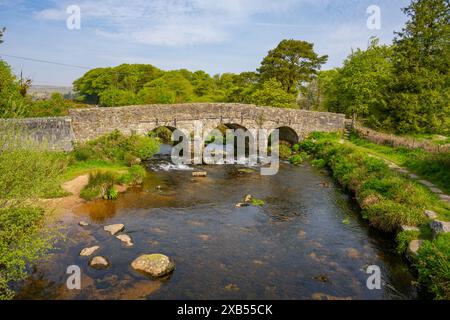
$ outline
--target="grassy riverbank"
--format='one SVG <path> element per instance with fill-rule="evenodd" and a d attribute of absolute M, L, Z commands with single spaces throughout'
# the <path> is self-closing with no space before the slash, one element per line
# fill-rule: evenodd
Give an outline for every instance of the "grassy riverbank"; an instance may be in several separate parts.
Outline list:
<path fill-rule="evenodd" d="M 14 298 L 14 293 L 11 289 L 11 284 L 27 277 L 27 267 L 44 258 L 49 250 L 53 248 L 55 241 L 59 236 L 57 230 L 50 230 L 47 226 L 48 218 L 52 215 L 49 208 L 40 207 L 41 199 L 66 197 L 70 194 L 61 187 L 63 183 L 81 175 L 89 174 L 89 181 L 79 195 L 86 200 L 103 199 L 114 199 L 118 197 L 118 185 L 123 187 L 141 183 L 146 173 L 145 169 L 140 165 L 141 161 L 153 157 L 159 150 L 159 142 L 156 138 L 136 136 L 125 136 L 117 131 L 96 140 L 77 145 L 72 153 L 47 152 L 35 145 L 18 146 L 13 134 L 0 136 L 0 300 Z"/>
<path fill-rule="evenodd" d="M 327 166 L 332 172 L 335 179 L 345 188 L 354 195 L 362 210 L 363 217 L 368 220 L 373 227 L 386 232 L 397 234 L 399 252 L 404 253 L 409 242 L 414 239 L 421 239 L 425 241 L 414 260 L 413 265 L 418 272 L 420 282 L 436 299 L 450 299 L 450 236 L 442 234 L 433 239 L 428 225 L 429 219 L 424 215 L 425 210 L 432 210 L 439 214 L 439 219 L 450 221 L 450 207 L 439 200 L 437 196 L 420 184 L 390 169 L 383 160 L 371 156 L 358 145 L 340 140 L 338 135 L 317 133 L 312 135 L 301 144 L 301 148 L 315 158 L 312 164 Z M 400 232 L 401 226 L 416 226 L 421 231 L 408 231 Z M 391 154 L 391 158 L 398 157 L 397 159 L 405 156 Z"/>
<path fill-rule="evenodd" d="M 354 134 L 352 134 L 350 140 L 354 145 L 360 147 L 362 151 L 366 150 L 375 155 L 393 162 L 400 166 L 408 169 L 418 175 L 430 181 L 447 193 L 450 194 L 450 153 L 433 154 L 420 149 L 409 149 L 401 147 L 393 147 L 386 145 L 380 145 L 373 143 L 361 138 Z"/>

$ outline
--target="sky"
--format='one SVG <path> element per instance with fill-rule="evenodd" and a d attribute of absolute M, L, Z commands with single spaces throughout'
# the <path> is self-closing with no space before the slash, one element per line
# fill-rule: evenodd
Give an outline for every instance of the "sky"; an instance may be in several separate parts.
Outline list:
<path fill-rule="evenodd" d="M 400 31 L 407 19 L 400 9 L 408 5 L 409 0 L 148 0 L 69 0 L 50 0 L 38 1 L 16 0 L 0 0 L 0 27 L 4 26 L 7 30 L 0 48 L 0 58 L 8 62 L 16 74 L 22 73 L 33 80 L 34 85 L 50 85 L 69 86 L 91 68 L 114 66 L 124 63 L 142 63 L 151 64 L 164 70 L 171 70 L 185 68 L 192 71 L 203 70 L 211 74 L 230 72 L 236 73 L 256 70 L 269 50 L 274 49 L 282 39 L 294 39 L 312 42 L 317 53 L 330 56 L 323 70 L 340 66 L 353 49 L 366 48 L 370 38 L 374 36 L 379 38 L 381 43 L 391 44 L 395 31 Z M 380 10 L 380 29 L 368 28 L 367 22 L 374 12 L 367 13 L 369 6 L 377 6 Z M 75 11 L 66 11 L 74 4 L 80 11 L 80 28 L 73 28 L 77 19 L 73 19 Z M 10 57 L 15 56 L 55 62 L 74 66 L 49 64 Z"/>

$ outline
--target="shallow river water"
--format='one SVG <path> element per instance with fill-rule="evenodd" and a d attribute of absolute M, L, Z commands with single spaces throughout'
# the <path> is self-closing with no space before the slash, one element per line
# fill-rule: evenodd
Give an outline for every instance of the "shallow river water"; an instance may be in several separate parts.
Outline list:
<path fill-rule="evenodd" d="M 66 227 L 62 231 L 66 238 L 53 253 L 50 258 L 34 267 L 31 276 L 19 286 L 17 299 L 287 299 L 351 298 L 356 299 L 415 299 L 417 294 L 412 284 L 414 280 L 406 264 L 394 253 L 393 240 L 370 229 L 360 217 L 358 210 L 349 197 L 333 182 L 328 173 L 314 168 L 307 164 L 300 167 L 283 164 L 276 176 L 261 176 L 257 167 L 253 173 L 241 173 L 238 166 L 203 166 L 199 168 L 208 172 L 208 177 L 192 179 L 192 171 L 170 169 L 168 165 L 158 162 L 149 165 L 149 175 L 142 187 L 129 190 L 116 201 L 97 201 L 84 204 L 65 213 L 60 220 Z M 138 256 L 147 253 L 162 253 L 171 257 L 176 262 L 176 269 L 170 277 L 154 280 L 133 271 L 129 264 Z M 96 245 L 102 247 L 94 254 L 106 257 L 112 265 L 106 270 L 93 270 L 88 265 L 89 258 L 79 257 L 80 249 Z M 120 241 L 103 230 L 104 225 L 123 222 L 126 233 L 133 238 L 134 246 L 128 249 Z M 66 270 L 69 265 L 77 265 L 81 268 L 82 290 L 68 290 L 66 286 Z M 382 290 L 369 290 L 366 285 L 367 278 L 366 267 L 376 265 L 381 268 Z M 265 206 L 235 208 L 247 193 L 265 201 Z M 89 221 L 90 227 L 77 226 L 80 220 Z"/>

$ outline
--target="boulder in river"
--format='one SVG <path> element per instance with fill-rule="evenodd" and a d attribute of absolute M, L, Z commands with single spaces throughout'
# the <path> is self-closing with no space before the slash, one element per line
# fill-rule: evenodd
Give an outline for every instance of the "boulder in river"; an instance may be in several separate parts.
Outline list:
<path fill-rule="evenodd" d="M 106 258 L 105 258 L 101 256 L 95 256 L 97 257 L 92 258 L 89 263 L 89 266 L 95 269 L 106 269 L 109 265 L 109 263 Z"/>
<path fill-rule="evenodd" d="M 244 202 L 247 203 L 251 203 L 252 201 L 252 195 L 248 194 L 244 197 Z"/>
<path fill-rule="evenodd" d="M 172 272 L 175 268 L 175 263 L 168 257 L 162 254 L 146 254 L 148 255 L 143 255 L 135 259 L 131 264 L 131 265 L 134 270 L 142 272 L 149 275 L 153 277 L 162 277 Z"/>
<path fill-rule="evenodd" d="M 207 172 L 205 171 L 195 171 L 197 172 L 193 172 L 192 175 L 194 177 L 205 177 L 207 176 Z"/>
<path fill-rule="evenodd" d="M 80 256 L 86 257 L 90 256 L 96 251 L 101 248 L 98 246 L 92 246 L 94 247 L 90 247 L 82 249 L 80 253 Z"/>
<path fill-rule="evenodd" d="M 130 236 L 125 234 L 121 234 L 121 235 L 116 236 L 116 238 L 123 242 L 126 246 L 130 247 L 134 245 L 133 244 L 132 240 Z"/>
<path fill-rule="evenodd" d="M 124 230 L 125 226 L 122 224 L 115 224 L 113 225 L 109 225 L 104 227 L 104 230 L 108 232 L 112 235 L 115 235 L 120 232 Z"/>
<path fill-rule="evenodd" d="M 250 206 L 248 203 L 238 203 L 234 206 L 237 208 L 247 207 Z"/>

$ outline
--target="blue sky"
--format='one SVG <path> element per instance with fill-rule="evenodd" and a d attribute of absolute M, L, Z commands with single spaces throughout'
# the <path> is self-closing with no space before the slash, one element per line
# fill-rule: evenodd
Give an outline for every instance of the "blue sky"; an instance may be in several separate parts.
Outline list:
<path fill-rule="evenodd" d="M 34 84 L 57 85 L 69 85 L 87 70 L 20 60 L 1 56 L 5 54 L 89 67 L 115 66 L 124 63 L 149 63 L 166 70 L 185 68 L 192 70 L 204 70 L 211 74 L 230 72 L 252 71 L 256 69 L 265 55 L 283 39 L 291 38 L 313 42 L 318 53 L 329 55 L 329 60 L 324 69 L 340 66 L 352 48 L 366 48 L 371 35 L 379 37 L 382 43 L 391 43 L 394 32 L 401 29 L 406 19 L 400 9 L 408 4 L 408 0 L 148 0 L 109 0 L 99 1 L 89 0 L 53 1 L 0 0 L 0 25 L 8 28 L 3 42 L 0 46 L 0 56 L 10 64 L 16 73 L 22 72 L 33 80 Z M 68 15 L 65 11 L 69 5 L 78 5 L 81 10 L 81 30 L 70 30 L 65 26 Z M 371 4 L 381 8 L 381 29 L 369 30 L 366 23 L 369 16 L 366 11 Z"/>

